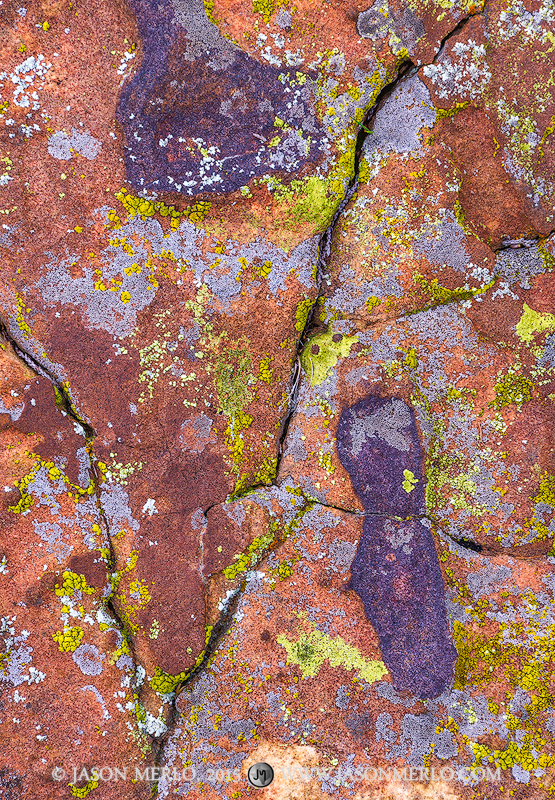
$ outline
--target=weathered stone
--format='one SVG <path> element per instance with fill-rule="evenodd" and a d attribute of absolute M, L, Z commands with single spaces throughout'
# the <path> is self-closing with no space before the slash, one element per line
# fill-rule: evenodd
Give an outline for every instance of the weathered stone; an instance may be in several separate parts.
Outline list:
<path fill-rule="evenodd" d="M 552 790 L 551 579 L 555 503 L 552 435 L 555 361 L 553 174 L 553 8 L 547 3 L 337 3 L 201 0 L 97 0 L 83 8 L 70 4 L 0 4 L 0 316 L 7 333 L 0 369 L 3 498 L 0 579 L 9 578 L 1 599 L 9 641 L 0 678 L 20 681 L 36 711 L 18 701 L 24 690 L 11 685 L 1 717 L 12 742 L 0 771 L 1 785 L 15 797 L 66 796 L 69 788 L 44 778 L 55 762 L 180 767 L 177 778 L 161 777 L 157 796 L 235 797 L 244 792 L 251 758 L 275 764 L 272 796 L 356 796 L 537 797 Z M 73 796 L 140 797 L 151 792 L 145 779 L 74 787 Z M 455 777 L 393 775 L 363 778 L 370 761 L 375 769 L 454 769 Z M 501 769 L 501 779 L 484 783 L 455 771 L 481 766 Z M 37 707 L 48 709 L 48 745 L 35 734 Z M 364 772 L 327 775 L 309 770 L 340 766 Z M 305 786 L 292 788 L 289 771 L 302 766 Z M 28 684 L 28 657 L 45 680 Z"/>

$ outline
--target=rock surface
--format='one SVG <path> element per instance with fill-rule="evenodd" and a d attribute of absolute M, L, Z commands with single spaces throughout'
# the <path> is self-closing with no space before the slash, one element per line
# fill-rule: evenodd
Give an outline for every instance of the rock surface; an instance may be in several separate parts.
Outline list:
<path fill-rule="evenodd" d="M 262 0 L 94 0 L 88 3 L 0 3 L 0 487 L 0 663 L 1 795 L 7 798 L 247 797 L 249 765 L 272 764 L 275 780 L 261 797 L 547 798 L 555 789 L 554 610 L 555 201 L 553 6 L 548 0 L 353 3 Z"/>

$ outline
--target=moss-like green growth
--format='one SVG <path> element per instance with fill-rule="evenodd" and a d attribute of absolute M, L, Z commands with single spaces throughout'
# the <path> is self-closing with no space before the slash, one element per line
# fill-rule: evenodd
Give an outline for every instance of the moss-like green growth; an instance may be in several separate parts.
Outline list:
<path fill-rule="evenodd" d="M 160 694 L 168 694 L 174 691 L 179 684 L 185 680 L 187 676 L 187 672 L 183 672 L 175 675 L 171 675 L 163 671 L 159 667 L 155 667 L 154 675 L 150 682 L 150 687 Z"/>
<path fill-rule="evenodd" d="M 358 336 L 346 336 L 329 330 L 329 331 L 314 337 L 306 345 L 301 356 L 301 366 L 309 377 L 312 386 L 321 385 L 340 358 L 348 357 L 352 346 L 358 341 Z"/>
<path fill-rule="evenodd" d="M 252 7 L 253 12 L 262 15 L 265 23 L 268 24 L 275 10 L 275 0 L 253 0 Z"/>
<path fill-rule="evenodd" d="M 42 461 L 39 456 L 34 453 L 27 453 L 27 455 L 36 459 L 35 463 L 28 474 L 22 477 L 20 481 L 15 481 L 14 484 L 19 490 L 20 494 L 20 499 L 16 505 L 9 506 L 7 510 L 17 514 L 24 514 L 34 503 L 33 497 L 28 493 L 28 488 L 41 468 L 45 468 L 48 473 L 48 478 L 53 481 L 61 479 L 65 485 L 68 496 L 73 499 L 76 503 L 83 497 L 92 495 L 95 491 L 95 486 L 92 480 L 86 490 L 77 485 L 72 484 L 60 469 L 56 467 L 55 463 L 51 461 Z"/>
<path fill-rule="evenodd" d="M 269 357 L 261 359 L 258 377 L 259 381 L 269 384 L 271 384 L 273 377 L 273 369 L 271 369 L 270 364 L 274 357 Z"/>
<path fill-rule="evenodd" d="M 273 457 L 267 457 L 259 466 L 254 475 L 254 484 L 264 484 L 268 485 L 272 483 L 276 476 L 277 470 L 277 458 Z"/>
<path fill-rule="evenodd" d="M 303 633 L 296 642 L 290 642 L 284 634 L 278 635 L 277 642 L 286 649 L 288 656 L 288 663 L 298 665 L 304 678 L 315 677 L 318 673 L 326 658 L 332 667 L 342 666 L 349 671 L 355 670 L 360 678 L 371 684 L 388 673 L 383 661 L 365 659 L 361 652 L 340 637 L 333 638 L 317 630 L 313 630 L 308 634 Z"/>
<path fill-rule="evenodd" d="M 468 289 L 458 288 L 451 290 L 439 284 L 437 277 L 429 281 L 423 276 L 417 273 L 414 276 L 415 283 L 420 286 L 424 293 L 430 297 L 431 301 L 430 306 L 442 305 L 453 302 L 457 302 L 470 299 L 485 292 L 494 285 L 495 279 L 479 289 Z M 420 313 L 423 309 L 419 307 L 417 313 Z"/>

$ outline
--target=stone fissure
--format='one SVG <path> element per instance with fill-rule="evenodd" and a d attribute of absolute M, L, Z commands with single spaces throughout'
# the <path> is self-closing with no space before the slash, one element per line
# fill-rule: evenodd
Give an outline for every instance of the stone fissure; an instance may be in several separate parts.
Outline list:
<path fill-rule="evenodd" d="M 415 66 L 408 60 L 401 64 L 394 80 L 387 84 L 378 95 L 372 107 L 367 113 L 358 133 L 355 145 L 354 173 L 343 198 L 329 226 L 322 234 L 319 245 L 316 269 L 317 294 L 298 339 L 289 384 L 287 414 L 282 424 L 279 440 L 276 473 L 278 473 L 290 422 L 295 413 L 301 379 L 301 354 L 315 328 L 315 316 L 317 312 L 320 300 L 324 296 L 323 289 L 324 280 L 327 280 L 327 266 L 331 253 L 331 245 L 337 222 L 345 208 L 357 191 L 360 166 L 360 159 L 363 145 L 368 134 L 367 129 L 384 100 L 397 88 L 399 84 L 411 74 L 411 69 Z"/>
<path fill-rule="evenodd" d="M 0 339 L 4 339 L 12 348 L 15 353 L 27 367 L 29 367 L 37 376 L 44 377 L 51 382 L 62 401 L 63 405 L 62 411 L 82 427 L 85 432 L 87 443 L 94 438 L 96 434 L 92 426 L 80 417 L 77 412 L 70 396 L 65 386 L 48 370 L 39 363 L 37 359 L 23 349 L 14 338 L 10 332 L 8 326 L 0 315 Z"/>
<path fill-rule="evenodd" d="M 94 464 L 92 456 L 96 434 L 92 426 L 80 417 L 76 410 L 70 395 L 65 386 L 48 370 L 39 364 L 37 360 L 22 348 L 12 336 L 4 320 L 0 316 L 0 341 L 4 340 L 10 346 L 17 357 L 38 376 L 46 378 L 57 392 L 57 403 L 61 413 L 69 417 L 83 429 L 89 460 L 88 466 L 89 480 L 94 487 L 96 506 L 98 517 L 104 532 L 104 542 L 108 549 L 108 558 L 104 555 L 110 574 L 111 591 L 109 596 L 105 598 L 104 602 L 127 645 L 133 665 L 133 672 L 136 678 L 138 663 L 135 653 L 132 637 L 127 635 L 128 626 L 118 612 L 113 600 L 115 589 L 113 582 L 116 571 L 116 560 L 109 523 L 101 502 L 100 491 L 100 475 Z M 140 698 L 140 688 L 138 693 Z"/>

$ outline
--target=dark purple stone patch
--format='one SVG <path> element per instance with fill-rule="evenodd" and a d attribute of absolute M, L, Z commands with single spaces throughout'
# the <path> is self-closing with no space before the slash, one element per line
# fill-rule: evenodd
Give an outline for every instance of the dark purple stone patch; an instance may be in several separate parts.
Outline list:
<path fill-rule="evenodd" d="M 396 690 L 407 690 L 422 698 L 437 697 L 451 684 L 457 653 L 451 641 L 445 603 L 445 591 L 432 536 L 426 525 L 416 519 L 397 520 L 386 516 L 407 517 L 424 513 L 424 481 L 422 471 L 422 454 L 412 410 L 401 400 L 369 397 L 342 412 L 337 437 L 340 460 L 349 473 L 355 490 L 367 512 L 360 544 L 351 567 L 351 588 L 360 596 L 367 616 L 378 634 L 384 662 L 391 674 Z"/>
<path fill-rule="evenodd" d="M 246 185 L 253 178 L 268 174 L 292 173 L 297 177 L 305 165 L 319 161 L 322 156 L 319 146 L 322 130 L 314 115 L 314 96 L 309 82 L 295 83 L 296 69 L 282 69 L 258 62 L 223 37 L 206 16 L 202 0 L 129 0 L 143 40 L 144 53 L 139 72 L 122 88 L 116 114 L 125 134 L 125 162 L 128 179 L 136 191 L 177 192 L 192 195 L 214 192 L 227 193 Z"/>

